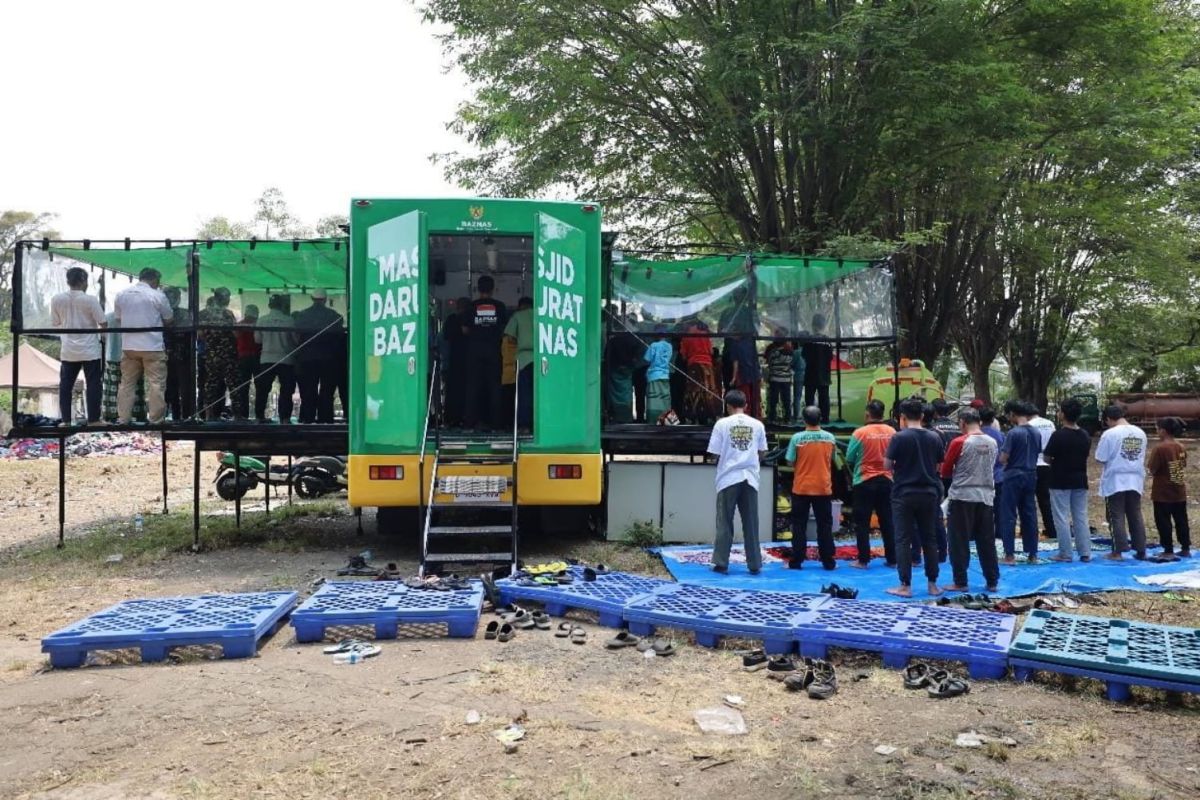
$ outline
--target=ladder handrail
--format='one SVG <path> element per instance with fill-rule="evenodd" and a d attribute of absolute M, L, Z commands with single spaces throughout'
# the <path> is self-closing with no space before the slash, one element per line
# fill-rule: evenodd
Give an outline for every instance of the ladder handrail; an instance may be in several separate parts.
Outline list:
<path fill-rule="evenodd" d="M 519 533 L 518 528 L 518 459 L 520 442 L 519 437 L 520 385 L 520 368 L 517 372 L 517 382 L 514 393 L 513 429 L 511 467 L 512 471 L 511 520 L 512 531 L 511 536 L 511 573 L 515 574 L 517 566 Z"/>
<path fill-rule="evenodd" d="M 424 508 L 424 520 L 422 532 L 422 545 L 419 570 L 419 576 L 423 578 L 425 574 L 426 557 L 429 551 L 428 549 L 429 531 L 431 523 L 433 507 L 433 499 L 436 489 L 439 464 L 438 454 L 435 452 L 428 495 L 428 502 Z M 424 500 L 424 496 L 418 500 Z"/>
<path fill-rule="evenodd" d="M 418 520 L 423 516 L 427 519 L 422 534 L 421 572 L 423 576 L 425 556 L 428 542 L 428 511 L 432 503 L 432 490 L 430 494 L 429 506 L 423 507 L 424 497 L 424 461 L 427 449 L 428 436 L 430 423 L 433 413 L 433 398 L 438 382 L 440 359 L 434 357 L 433 362 L 433 368 L 431 372 L 427 402 L 427 407 L 422 434 L 417 467 L 418 473 Z M 431 490 L 436 484 L 436 474 L 431 483 Z M 436 473 L 436 457 L 434 472 Z M 439 425 L 436 430 L 441 430 Z"/>

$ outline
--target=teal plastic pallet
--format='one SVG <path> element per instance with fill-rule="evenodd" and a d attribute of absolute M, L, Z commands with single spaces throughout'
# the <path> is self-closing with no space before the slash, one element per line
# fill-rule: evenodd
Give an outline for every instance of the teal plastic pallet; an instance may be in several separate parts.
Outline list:
<path fill-rule="evenodd" d="M 1066 665 L 1112 674 L 1136 676 L 1187 684 L 1200 684 L 1200 629 L 1156 625 L 1134 621 L 1050 612 L 1038 609 L 1032 612 L 1009 649 L 1010 657 L 1027 661 Z"/>

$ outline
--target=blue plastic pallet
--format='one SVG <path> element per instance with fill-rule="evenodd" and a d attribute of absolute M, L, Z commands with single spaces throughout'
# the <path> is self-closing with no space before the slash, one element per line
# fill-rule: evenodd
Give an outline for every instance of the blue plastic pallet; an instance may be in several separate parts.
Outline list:
<path fill-rule="evenodd" d="M 142 662 L 163 661 L 172 647 L 220 644 L 224 658 L 246 658 L 256 654 L 258 640 L 270 631 L 297 604 L 297 592 L 264 592 L 231 595 L 209 595 L 133 600 L 120 603 L 51 634 L 42 640 L 42 652 L 49 654 L 52 666 L 56 668 L 78 667 L 83 664 L 89 651 L 140 648 Z"/>
<path fill-rule="evenodd" d="M 470 589 L 447 591 L 411 589 L 399 581 L 336 581 L 325 584 L 292 613 L 291 624 L 295 629 L 298 642 L 314 642 L 323 640 L 327 629 L 336 626 L 373 626 L 376 639 L 397 638 L 400 625 L 415 625 L 446 624 L 450 637 L 472 637 L 477 629 L 483 597 L 482 584 L 474 583 Z"/>
<path fill-rule="evenodd" d="M 1015 616 L 940 606 L 909 605 L 885 602 L 850 600 L 833 600 L 804 615 L 795 629 L 801 655 L 824 659 L 830 646 L 881 652 L 884 665 L 902 669 L 911 658 L 965 661 L 971 677 L 978 679 L 999 679 L 1007 674 L 1009 644 L 1012 640 Z"/>
<path fill-rule="evenodd" d="M 598 612 L 600 625 L 617 628 L 624 627 L 624 608 L 628 601 L 667 586 L 677 585 L 672 581 L 617 572 L 598 575 L 595 581 L 583 582 L 581 568 L 572 568 L 571 573 L 576 580 L 572 584 L 549 586 L 529 586 L 507 579 L 496 582 L 502 603 L 509 604 L 515 601 L 526 600 L 542 603 L 547 614 L 562 617 L 572 608 Z"/>
<path fill-rule="evenodd" d="M 1192 691 L 1200 691 L 1200 629 L 1167 626 L 1124 620 L 1051 612 L 1038 609 L 1031 613 L 1010 648 L 1010 656 L 1023 660 L 1075 667 L 1100 673 L 1123 675 L 1134 679 L 1133 684 L 1144 685 L 1142 678 L 1198 687 Z"/>
<path fill-rule="evenodd" d="M 730 636 L 762 640 L 765 651 L 772 653 L 791 653 L 795 648 L 794 628 L 808 612 L 830 601 L 827 596 L 772 592 L 757 592 L 682 584 L 674 584 L 628 602 L 624 614 L 632 633 L 644 636 L 653 635 L 657 627 L 669 627 L 694 632 L 697 645 L 716 647 L 723 637 Z"/>
<path fill-rule="evenodd" d="M 1200 693 L 1200 684 L 1195 683 L 1165 680 L 1083 668 L 1024 658 L 1010 657 L 1015 679 L 1023 682 L 1031 680 L 1037 672 L 1044 671 L 1090 678 L 1104 682 L 1106 686 L 1106 695 L 1109 700 L 1120 702 L 1129 701 L 1132 685 L 1186 693 Z"/>

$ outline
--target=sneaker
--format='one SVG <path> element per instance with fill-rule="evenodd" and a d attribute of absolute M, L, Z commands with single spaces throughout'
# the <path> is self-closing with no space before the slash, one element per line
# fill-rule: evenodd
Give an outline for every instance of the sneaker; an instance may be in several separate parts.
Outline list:
<path fill-rule="evenodd" d="M 789 675 L 793 674 L 796 670 L 796 666 L 793 660 L 788 656 L 776 656 L 769 659 L 767 666 L 768 677 L 778 680 L 783 680 Z"/>
<path fill-rule="evenodd" d="M 816 662 L 810 658 L 804 658 L 801 668 L 800 666 L 792 673 L 784 678 L 784 684 L 787 689 L 794 691 L 803 691 L 814 681 L 814 666 Z"/>
<path fill-rule="evenodd" d="M 837 693 L 838 688 L 836 674 L 833 666 L 827 661 L 821 660 L 814 663 L 813 668 L 813 679 L 806 689 L 810 699 L 828 699 Z"/>
<path fill-rule="evenodd" d="M 757 649 L 745 654 L 742 659 L 743 669 L 748 672 L 755 672 L 768 666 L 768 658 L 763 650 Z"/>

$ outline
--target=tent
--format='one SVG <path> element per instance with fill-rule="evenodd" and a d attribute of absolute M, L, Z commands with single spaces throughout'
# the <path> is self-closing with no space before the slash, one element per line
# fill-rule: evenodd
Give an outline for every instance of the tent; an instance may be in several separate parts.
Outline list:
<path fill-rule="evenodd" d="M 19 408 L 15 410 L 56 418 L 59 416 L 58 397 L 60 362 L 26 343 L 22 343 L 18 349 L 19 390 L 29 393 L 33 399 L 32 407 Z M 13 353 L 0 357 L 0 391 L 12 391 Z M 82 378 L 77 378 L 75 392 L 81 391 Z"/>

